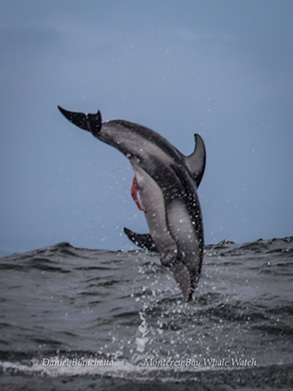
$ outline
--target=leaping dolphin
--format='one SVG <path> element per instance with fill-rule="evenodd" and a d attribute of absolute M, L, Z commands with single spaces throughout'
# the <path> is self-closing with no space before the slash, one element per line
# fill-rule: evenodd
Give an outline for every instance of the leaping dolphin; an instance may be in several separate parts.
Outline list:
<path fill-rule="evenodd" d="M 90 132 L 98 139 L 116 148 L 128 158 L 133 168 L 135 173 L 132 185 L 132 195 L 139 209 L 144 211 L 150 233 L 147 238 L 160 254 L 160 260 L 162 264 L 170 269 L 181 290 L 186 301 L 191 299 L 200 275 L 203 256 L 204 237 L 201 211 L 196 191 L 202 177 L 205 166 L 205 151 L 204 144 L 199 135 L 195 135 L 197 143 L 194 153 L 187 157 L 182 154 L 170 143 L 156 132 L 141 125 L 122 120 L 115 120 L 102 123 L 102 117 L 100 111 L 95 114 L 87 114 L 67 111 L 58 106 L 62 114 L 71 122 L 81 128 Z M 140 199 L 136 195 L 139 191 Z"/>

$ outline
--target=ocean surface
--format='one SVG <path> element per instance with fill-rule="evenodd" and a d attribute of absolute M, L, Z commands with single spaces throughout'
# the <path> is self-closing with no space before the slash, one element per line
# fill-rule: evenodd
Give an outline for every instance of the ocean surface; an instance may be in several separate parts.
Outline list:
<path fill-rule="evenodd" d="M 224 241 L 216 245 L 206 246 L 201 278 L 193 301 L 189 303 L 182 302 L 181 294 L 168 270 L 161 266 L 157 254 L 140 251 L 120 252 L 76 248 L 65 242 L 21 254 L 16 254 L 0 259 L 0 311 L 1 315 L 0 348 L 0 390 L 150 390 L 293 390 L 293 237 L 280 239 L 263 240 L 241 244 Z"/>

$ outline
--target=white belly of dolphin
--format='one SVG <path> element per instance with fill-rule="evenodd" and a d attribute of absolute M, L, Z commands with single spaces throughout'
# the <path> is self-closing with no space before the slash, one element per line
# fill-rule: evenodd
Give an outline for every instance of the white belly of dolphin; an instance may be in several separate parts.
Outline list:
<path fill-rule="evenodd" d="M 168 208 L 168 224 L 173 236 L 180 245 L 178 249 L 181 253 L 184 259 L 184 264 L 191 270 L 197 270 L 199 266 L 200 259 L 199 244 L 192 222 L 184 204 L 176 199 Z"/>
<path fill-rule="evenodd" d="M 152 238 L 160 253 L 163 253 L 177 250 L 176 244 L 170 234 L 167 227 L 165 209 L 162 191 L 155 181 L 139 166 L 135 165 L 134 168 L 136 178 L 139 188 L 139 193 L 142 205 L 144 209 L 147 222 Z"/>

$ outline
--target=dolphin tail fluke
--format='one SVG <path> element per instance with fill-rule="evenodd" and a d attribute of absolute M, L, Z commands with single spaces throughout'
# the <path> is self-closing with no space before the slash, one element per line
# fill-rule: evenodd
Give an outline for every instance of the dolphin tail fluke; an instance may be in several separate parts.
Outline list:
<path fill-rule="evenodd" d="M 87 116 L 83 113 L 78 112 L 74 112 L 68 111 L 59 106 L 58 107 L 58 108 L 63 115 L 71 122 L 77 126 L 85 130 L 89 131 L 88 127 Z"/>
<path fill-rule="evenodd" d="M 196 143 L 194 151 L 191 155 L 187 156 L 183 156 L 185 163 L 189 170 L 191 174 L 193 179 L 198 187 L 202 179 L 205 169 L 206 161 L 206 152 L 205 145 L 203 140 L 199 134 L 195 134 L 195 141 Z"/>
<path fill-rule="evenodd" d="M 91 114 L 85 115 L 84 113 L 68 111 L 59 106 L 58 107 L 58 108 L 63 115 L 72 123 L 80 128 L 90 132 L 95 136 L 97 136 L 101 129 L 102 123 L 102 117 L 100 111 L 99 111 L 95 114 Z"/>
<path fill-rule="evenodd" d="M 151 251 L 158 252 L 158 251 L 154 242 L 150 234 L 139 234 L 132 231 L 126 228 L 124 228 L 124 232 L 131 241 L 136 245 L 142 248 L 142 249 Z"/>

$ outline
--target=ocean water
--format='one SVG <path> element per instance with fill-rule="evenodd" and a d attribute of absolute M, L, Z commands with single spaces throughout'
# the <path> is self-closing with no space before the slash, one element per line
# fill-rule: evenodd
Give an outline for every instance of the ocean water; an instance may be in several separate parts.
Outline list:
<path fill-rule="evenodd" d="M 293 237 L 280 239 L 264 240 L 241 244 L 224 241 L 216 245 L 206 246 L 201 278 L 193 302 L 183 303 L 180 291 L 168 270 L 161 266 L 157 254 L 140 251 L 120 252 L 76 248 L 67 243 L 60 243 L 49 247 L 7 257 L 0 259 L 1 315 L 0 350 L 0 390 L 129 390 L 260 390 L 293 390 Z"/>

